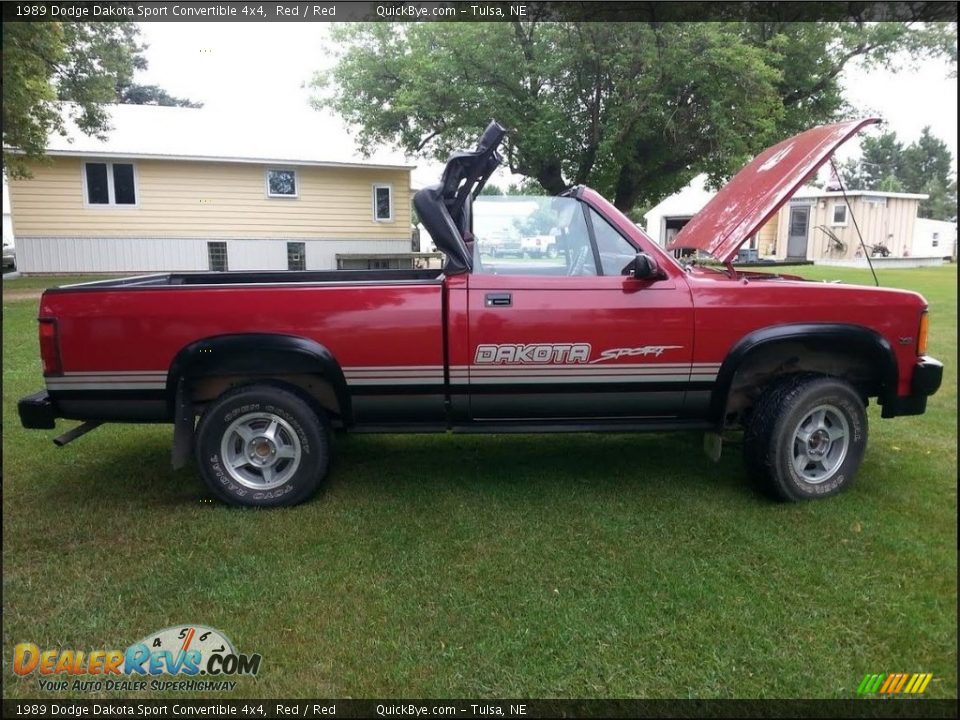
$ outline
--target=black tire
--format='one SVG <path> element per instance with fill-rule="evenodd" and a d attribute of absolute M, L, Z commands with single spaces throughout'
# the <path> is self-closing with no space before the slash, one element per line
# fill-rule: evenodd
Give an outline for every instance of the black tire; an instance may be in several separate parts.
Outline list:
<path fill-rule="evenodd" d="M 799 373 L 770 387 L 761 397 L 755 406 L 744 436 L 744 459 L 750 476 L 776 498 L 786 501 L 808 500 L 833 495 L 852 485 L 864 454 L 868 433 L 867 418 L 862 398 L 850 384 L 840 379 Z M 801 438 L 800 432 L 809 437 L 807 444 Z"/>
<path fill-rule="evenodd" d="M 229 391 L 212 403 L 201 418 L 196 435 L 196 455 L 201 474 L 210 491 L 223 502 L 233 505 L 267 507 L 290 506 L 303 502 L 315 494 L 327 474 L 330 455 L 330 433 L 328 419 L 293 392 L 268 385 L 252 385 Z M 227 468 L 227 452 L 238 458 L 252 447 L 250 458 L 273 464 L 269 469 L 273 482 L 278 484 L 262 489 L 257 487 L 257 476 L 267 484 L 266 471 L 252 462 L 236 470 Z M 241 435 L 241 431 L 250 435 L 252 426 L 254 435 L 249 444 Z M 289 458 L 280 457 L 285 453 L 291 454 Z"/>

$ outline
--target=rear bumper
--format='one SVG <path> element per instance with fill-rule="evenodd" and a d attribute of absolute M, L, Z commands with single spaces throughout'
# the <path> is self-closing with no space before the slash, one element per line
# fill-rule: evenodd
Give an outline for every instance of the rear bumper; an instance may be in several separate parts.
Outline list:
<path fill-rule="evenodd" d="M 24 428 L 31 429 L 54 429 L 57 416 L 57 409 L 46 390 L 42 390 L 23 398 L 18 403 L 18 410 L 21 422 Z"/>
<path fill-rule="evenodd" d="M 914 366 L 911 381 L 911 391 L 909 395 L 889 397 L 882 404 L 882 417 L 887 418 L 900 416 L 919 415 L 925 412 L 928 397 L 936 392 L 941 385 L 943 373 L 943 364 L 930 356 L 920 356 Z"/>

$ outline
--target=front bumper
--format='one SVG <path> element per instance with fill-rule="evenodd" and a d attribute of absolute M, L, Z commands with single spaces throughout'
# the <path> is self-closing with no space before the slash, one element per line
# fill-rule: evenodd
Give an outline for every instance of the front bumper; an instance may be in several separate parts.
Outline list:
<path fill-rule="evenodd" d="M 911 381 L 911 393 L 906 396 L 894 396 L 886 398 L 882 403 L 882 418 L 888 418 L 899 416 L 919 415 L 925 412 L 928 397 L 936 392 L 942 383 L 943 369 L 942 363 L 930 356 L 920 356 L 914 366 Z"/>
<path fill-rule="evenodd" d="M 31 429 L 54 429 L 57 415 L 57 409 L 46 390 L 41 390 L 19 400 L 18 405 L 18 410 L 21 422 L 24 428 Z"/>

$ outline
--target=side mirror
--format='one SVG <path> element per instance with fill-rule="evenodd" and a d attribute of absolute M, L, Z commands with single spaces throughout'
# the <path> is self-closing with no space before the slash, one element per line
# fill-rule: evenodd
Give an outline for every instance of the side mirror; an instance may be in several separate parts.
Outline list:
<path fill-rule="evenodd" d="M 644 252 L 638 252 L 634 259 L 622 270 L 622 274 L 631 276 L 638 280 L 655 279 L 662 277 L 663 273 L 655 259 L 650 255 Z"/>

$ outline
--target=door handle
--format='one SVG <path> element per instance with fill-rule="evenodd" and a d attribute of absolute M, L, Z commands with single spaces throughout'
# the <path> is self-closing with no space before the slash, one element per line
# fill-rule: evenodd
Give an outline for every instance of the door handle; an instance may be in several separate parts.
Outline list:
<path fill-rule="evenodd" d="M 512 295 L 509 293 L 489 293 L 485 295 L 485 307 L 507 307 L 512 306 Z"/>

